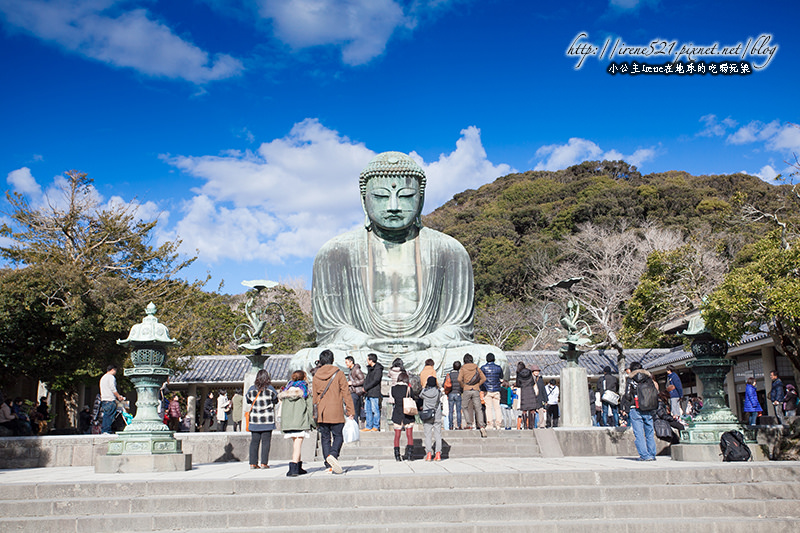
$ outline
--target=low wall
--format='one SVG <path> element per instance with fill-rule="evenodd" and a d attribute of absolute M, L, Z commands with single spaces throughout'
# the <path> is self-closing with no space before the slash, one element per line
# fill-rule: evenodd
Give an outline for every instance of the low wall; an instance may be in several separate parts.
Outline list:
<path fill-rule="evenodd" d="M 116 435 L 72 435 L 68 436 L 17 437 L 0 438 L 0 469 L 77 466 L 93 466 L 97 456 L 107 454 L 108 442 L 115 439 Z M 203 433 L 176 433 L 176 438 L 182 442 L 182 452 L 192 455 L 192 462 L 196 464 L 237 461 L 247 462 L 249 454 L 250 432 L 205 432 Z M 280 432 L 275 431 L 272 436 L 270 459 L 285 461 L 291 459 L 292 447 L 292 439 L 285 439 Z M 313 458 L 316 438 L 309 438 L 304 441 L 303 456 L 307 458 Z"/>
<path fill-rule="evenodd" d="M 607 427 L 592 427 L 588 428 L 556 428 L 554 432 L 558 440 L 564 456 L 638 456 L 635 446 L 633 430 L 622 427 L 613 428 Z M 662 440 L 656 439 L 658 455 L 670 455 L 670 449 L 669 444 Z"/>

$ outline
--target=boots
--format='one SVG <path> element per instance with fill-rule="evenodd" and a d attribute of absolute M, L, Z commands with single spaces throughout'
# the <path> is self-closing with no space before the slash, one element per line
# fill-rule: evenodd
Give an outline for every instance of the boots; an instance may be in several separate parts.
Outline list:
<path fill-rule="evenodd" d="M 428 462 L 430 462 L 432 459 L 432 455 L 431 453 L 427 453 L 424 460 Z"/>
<path fill-rule="evenodd" d="M 435 454 L 434 461 L 440 461 L 442 460 L 441 453 L 442 452 L 436 452 Z"/>
<path fill-rule="evenodd" d="M 406 447 L 405 454 L 405 460 L 408 461 L 412 461 L 413 450 L 413 446 L 410 446 L 410 445 Z"/>
<path fill-rule="evenodd" d="M 300 475 L 299 470 L 299 463 L 295 463 L 291 462 L 289 464 L 289 470 L 286 475 L 288 477 L 296 477 Z"/>
<path fill-rule="evenodd" d="M 394 456 L 397 462 L 403 461 L 402 460 L 400 452 L 400 447 L 394 447 Z"/>
<path fill-rule="evenodd" d="M 302 475 L 307 474 L 307 471 L 303 469 L 302 465 L 302 461 L 299 461 L 297 464 L 298 475 Z"/>

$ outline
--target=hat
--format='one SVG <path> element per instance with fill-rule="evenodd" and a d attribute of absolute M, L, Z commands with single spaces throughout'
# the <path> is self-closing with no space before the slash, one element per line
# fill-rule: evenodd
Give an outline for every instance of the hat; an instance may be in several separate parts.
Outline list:
<path fill-rule="evenodd" d="M 436 382 L 436 378 L 433 376 L 429 376 L 427 379 L 426 383 L 426 387 L 436 387 L 437 383 Z"/>
<path fill-rule="evenodd" d="M 530 368 L 531 371 L 541 371 L 541 368 L 537 365 L 533 364 Z"/>

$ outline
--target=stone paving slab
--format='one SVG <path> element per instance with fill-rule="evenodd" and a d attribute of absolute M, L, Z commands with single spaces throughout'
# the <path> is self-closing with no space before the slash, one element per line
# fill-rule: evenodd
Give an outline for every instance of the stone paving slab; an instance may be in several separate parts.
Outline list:
<path fill-rule="evenodd" d="M 781 480 L 797 474 L 800 463 L 789 461 L 776 461 L 756 463 L 731 463 L 681 462 L 673 461 L 668 457 L 659 457 L 653 462 L 641 462 L 629 457 L 500 458 L 491 457 L 451 459 L 435 462 L 420 460 L 398 462 L 393 459 L 366 460 L 344 459 L 340 461 L 345 471 L 342 476 L 349 477 L 376 476 L 406 474 L 439 474 L 456 473 L 583 472 L 662 470 L 694 471 L 699 481 L 707 481 L 715 478 L 715 472 L 750 466 L 763 468 L 772 473 L 771 478 Z M 110 474 L 96 473 L 93 467 L 59 467 L 0 470 L 0 484 L 24 484 L 39 483 L 52 484 L 88 482 L 111 482 L 122 483 L 139 481 L 218 480 L 284 479 L 288 468 L 288 461 L 271 462 L 271 468 L 251 470 L 246 463 L 219 463 L 195 464 L 191 470 L 184 472 Z M 320 461 L 304 462 L 304 466 L 310 473 L 297 479 L 314 479 L 320 477 L 339 477 L 326 471 Z"/>

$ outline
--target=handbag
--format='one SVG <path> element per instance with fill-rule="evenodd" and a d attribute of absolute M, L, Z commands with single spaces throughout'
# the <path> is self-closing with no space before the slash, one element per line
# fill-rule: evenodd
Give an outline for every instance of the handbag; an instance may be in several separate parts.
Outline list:
<path fill-rule="evenodd" d="M 436 411 L 436 409 L 424 409 L 420 411 L 419 412 L 419 416 L 422 421 L 426 421 L 434 419 Z"/>
<path fill-rule="evenodd" d="M 315 423 L 318 423 L 318 404 L 323 398 L 331 384 L 334 378 L 339 371 L 338 368 L 331 377 L 322 393 L 319 398 L 318 402 L 313 403 L 313 419 Z"/>
<path fill-rule="evenodd" d="M 403 413 L 406 415 L 413 416 L 418 414 L 418 411 L 416 401 L 410 397 L 410 386 L 407 391 L 407 395 L 403 399 Z"/>
<path fill-rule="evenodd" d="M 251 409 L 246 411 L 243 413 L 243 417 L 245 422 L 245 430 L 248 431 L 249 429 L 250 415 L 252 408 L 251 406 Z M 257 401 L 261 391 L 259 390 L 256 397 L 253 402 L 253 406 L 255 406 L 256 401 Z"/>
<path fill-rule="evenodd" d="M 669 423 L 665 420 L 658 418 L 654 418 L 654 433 L 659 439 L 671 441 L 674 436 L 673 430 Z"/>
<path fill-rule="evenodd" d="M 614 391 L 609 389 L 603 392 L 602 399 L 604 402 L 615 406 L 618 405 L 620 397 L 619 394 Z"/>

